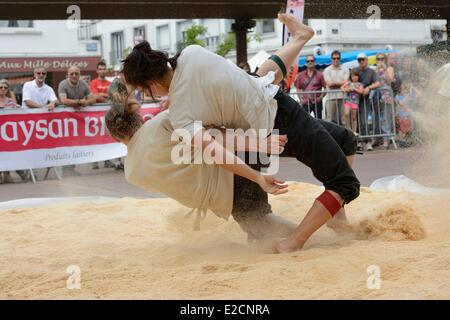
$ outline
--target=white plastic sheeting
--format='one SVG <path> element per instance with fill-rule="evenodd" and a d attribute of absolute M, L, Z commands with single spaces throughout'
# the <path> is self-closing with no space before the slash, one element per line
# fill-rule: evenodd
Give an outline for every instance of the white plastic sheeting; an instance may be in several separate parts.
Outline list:
<path fill-rule="evenodd" d="M 381 178 L 376 180 L 370 185 L 370 189 L 377 190 L 396 192 L 404 191 L 416 193 L 424 195 L 429 195 L 450 194 L 450 189 L 443 189 L 426 187 L 414 181 L 403 175 L 397 175 L 395 176 L 390 176 Z"/>
<path fill-rule="evenodd" d="M 118 199 L 113 197 L 91 196 L 87 196 L 85 197 L 72 197 L 38 198 L 30 198 L 13 200 L 4 202 L 0 202 L 0 210 L 4 210 L 22 208 L 26 208 L 39 206 L 44 205 L 60 203 L 75 202 L 84 202 L 103 203 L 107 202 Z"/>

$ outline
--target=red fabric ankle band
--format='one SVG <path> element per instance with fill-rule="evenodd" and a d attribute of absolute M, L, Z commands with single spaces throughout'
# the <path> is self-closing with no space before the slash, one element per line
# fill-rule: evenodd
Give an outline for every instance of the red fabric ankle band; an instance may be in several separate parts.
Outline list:
<path fill-rule="evenodd" d="M 333 217 L 340 211 L 342 207 L 338 200 L 328 191 L 326 189 L 316 200 L 323 204 L 324 206 L 329 212 Z"/>

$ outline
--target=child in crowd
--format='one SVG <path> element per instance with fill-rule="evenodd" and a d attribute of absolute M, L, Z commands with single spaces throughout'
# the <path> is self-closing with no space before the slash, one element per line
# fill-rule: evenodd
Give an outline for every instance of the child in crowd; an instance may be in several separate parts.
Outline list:
<path fill-rule="evenodd" d="M 357 70 L 353 69 L 350 75 L 350 81 L 345 82 L 343 86 L 342 85 L 342 90 L 347 93 L 344 104 L 344 109 L 346 128 L 351 129 L 356 135 L 358 130 L 358 118 L 359 103 L 360 97 L 364 92 L 364 88 L 363 84 L 359 82 L 359 73 Z M 351 115 L 352 121 L 349 120 Z"/>
<path fill-rule="evenodd" d="M 387 72 L 387 68 L 385 64 L 381 62 L 377 64 L 377 68 L 376 70 L 381 86 L 378 90 L 378 103 L 376 104 L 380 112 L 382 134 L 392 134 L 393 130 L 393 118 L 392 105 L 393 101 L 392 88 L 388 80 Z M 383 139 L 383 144 L 386 150 L 389 146 L 389 141 L 387 135 Z"/>

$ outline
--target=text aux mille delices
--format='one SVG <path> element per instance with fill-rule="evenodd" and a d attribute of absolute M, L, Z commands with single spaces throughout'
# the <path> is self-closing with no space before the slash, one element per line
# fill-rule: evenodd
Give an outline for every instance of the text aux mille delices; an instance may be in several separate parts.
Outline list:
<path fill-rule="evenodd" d="M 86 137 L 105 136 L 107 133 L 104 117 L 96 117 L 88 116 L 81 119 L 70 118 L 58 119 L 22 120 L 23 121 L 7 121 L 0 124 L 0 138 L 5 142 L 18 142 L 23 146 L 27 146 L 32 139 L 45 140 L 49 138 L 57 139 L 83 136 Z"/>

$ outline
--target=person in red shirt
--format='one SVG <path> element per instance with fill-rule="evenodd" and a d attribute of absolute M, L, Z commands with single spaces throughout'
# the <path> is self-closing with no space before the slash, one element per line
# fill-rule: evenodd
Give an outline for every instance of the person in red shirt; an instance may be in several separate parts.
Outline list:
<path fill-rule="evenodd" d="M 96 103 L 104 103 L 108 102 L 109 98 L 109 89 L 111 82 L 106 79 L 106 65 L 103 61 L 97 62 L 96 70 L 98 77 L 90 82 L 90 87 L 91 93 L 96 99 Z M 106 160 L 104 163 L 104 168 L 114 168 L 115 164 L 110 160 Z M 99 169 L 99 163 L 95 161 L 92 165 L 92 169 Z"/>
<path fill-rule="evenodd" d="M 300 73 L 295 83 L 296 88 L 300 91 L 320 91 L 324 88 L 326 88 L 326 84 L 322 72 L 315 70 L 315 57 L 311 55 L 307 57 L 307 69 Z M 323 107 L 322 103 L 323 93 L 316 93 L 312 94 L 304 94 L 300 95 L 303 108 L 309 113 L 314 111 L 315 118 L 322 119 L 322 111 Z"/>
<path fill-rule="evenodd" d="M 96 100 L 96 103 L 104 103 L 108 101 L 109 86 L 112 85 L 110 81 L 106 80 L 106 64 L 102 61 L 101 61 L 97 64 L 97 68 L 96 70 L 98 77 L 95 79 L 91 81 L 90 86 L 91 94 L 95 96 Z"/>

